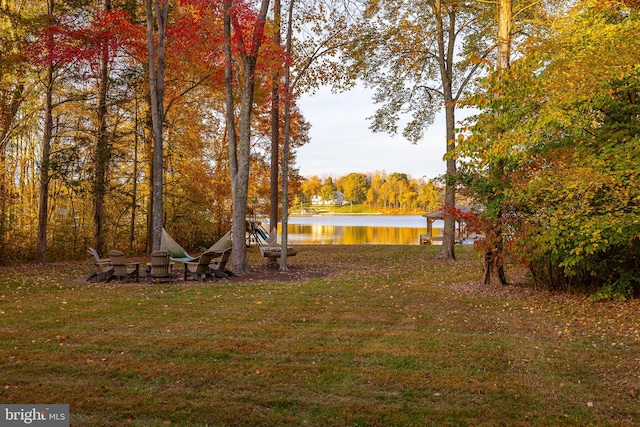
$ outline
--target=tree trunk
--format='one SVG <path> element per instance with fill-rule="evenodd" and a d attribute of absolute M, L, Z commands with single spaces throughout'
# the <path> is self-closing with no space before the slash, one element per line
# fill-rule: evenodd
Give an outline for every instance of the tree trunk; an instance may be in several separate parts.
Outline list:
<path fill-rule="evenodd" d="M 132 188 L 131 209 L 130 231 L 129 240 L 129 254 L 133 254 L 134 250 L 136 216 L 137 210 L 137 197 L 138 185 L 137 181 L 138 173 L 138 147 L 139 143 L 138 124 L 138 99 L 136 95 L 135 103 L 134 124 L 134 145 L 133 178 Z"/>
<path fill-rule="evenodd" d="M 155 18 L 158 33 L 157 66 L 155 61 L 156 51 L 154 43 L 154 26 L 152 0 L 147 0 L 146 7 L 148 38 L 149 66 L 149 75 L 152 115 L 153 143 L 152 208 L 151 218 L 152 240 L 151 250 L 156 250 L 160 248 L 161 237 L 163 224 L 163 143 L 164 97 L 165 53 L 165 45 L 166 25 L 168 14 L 169 0 L 165 0 L 161 5 L 159 0 L 155 0 Z"/>
<path fill-rule="evenodd" d="M 9 192 L 7 183 L 6 158 L 4 149 L 0 146 L 0 264 L 4 264 L 7 254 L 6 247 L 7 239 L 6 235 L 8 222 L 7 207 L 8 192 Z"/>
<path fill-rule="evenodd" d="M 438 37 L 438 51 L 440 67 L 440 72 L 443 89 L 445 109 L 446 129 L 446 152 L 449 153 L 455 149 L 455 101 L 453 93 L 453 67 L 455 51 L 455 11 L 448 12 L 449 24 L 447 37 L 445 37 L 444 18 L 441 8 L 436 13 Z M 448 215 L 449 207 L 455 207 L 455 191 L 456 163 L 454 159 L 446 159 L 444 220 L 443 239 L 440 253 L 440 257 L 444 259 L 455 259 L 455 218 Z"/>
<path fill-rule="evenodd" d="M 268 10 L 269 0 L 262 0 L 249 50 L 244 47 L 242 38 L 239 40 L 243 74 L 243 85 L 241 89 L 241 101 L 239 115 L 239 131 L 237 140 L 235 136 L 235 124 L 232 83 L 231 28 L 232 22 L 231 17 L 233 4 L 231 0 L 227 0 L 224 4 L 224 33 L 225 71 L 226 113 L 229 143 L 230 168 L 232 191 L 232 238 L 234 242 L 232 252 L 232 268 L 236 273 L 241 274 L 250 271 L 246 255 L 245 235 L 246 231 L 246 216 L 248 184 L 250 170 L 251 122 L 253 106 L 255 79 L 255 70 L 258 57 L 258 53 L 262 40 L 262 32 Z"/>
<path fill-rule="evenodd" d="M 46 247 L 48 216 L 49 187 L 50 181 L 50 160 L 53 131 L 53 96 L 54 74 L 54 65 L 50 63 L 47 67 L 45 81 L 45 116 L 43 133 L 42 154 L 40 173 L 40 181 L 39 204 L 36 259 L 36 263 L 46 263 Z M 48 20 L 51 25 L 54 19 L 54 0 L 48 0 Z M 53 44 L 53 35 L 49 35 L 49 42 Z"/>
<path fill-rule="evenodd" d="M 269 227 L 270 239 L 272 233 L 277 233 L 279 193 L 279 171 L 280 111 L 279 105 L 280 101 L 279 93 L 280 87 L 280 74 L 277 70 L 272 80 L 272 90 L 271 131 L 271 159 L 270 163 L 271 167 L 270 176 L 270 204 Z M 281 32 L 280 28 L 281 20 L 281 7 L 280 0 L 274 0 L 274 44 L 278 47 L 281 43 Z M 275 258 L 268 261 L 275 263 Z"/>
<path fill-rule="evenodd" d="M 246 228 L 246 219 L 249 175 L 250 171 L 251 113 L 253 101 L 253 94 L 255 61 L 248 58 L 243 61 L 244 82 L 239 112 L 239 123 L 237 161 L 237 172 L 232 182 L 233 208 L 233 229 L 239 236 L 242 232 L 242 239 L 235 240 L 236 234 L 234 234 L 234 242 L 243 242 L 242 246 L 235 244 L 233 248 L 233 268 L 240 273 L 251 272 L 246 255 L 246 248 L 244 244 Z"/>
<path fill-rule="evenodd" d="M 512 15 L 512 0 L 499 0 L 498 23 L 498 44 L 497 67 L 498 70 L 507 70 L 510 66 L 510 59 Z"/>
<path fill-rule="evenodd" d="M 147 177 L 153 177 L 153 132 L 150 114 L 150 98 L 147 98 L 149 106 L 145 123 L 144 143 L 145 147 L 145 155 L 147 166 Z M 147 188 L 148 194 L 146 206 L 146 252 L 149 253 L 152 251 L 153 234 L 152 220 L 153 204 L 153 185 L 152 178 L 149 178 Z"/>
<path fill-rule="evenodd" d="M 284 127 L 284 139 L 282 169 L 282 229 L 281 246 L 280 271 L 288 271 L 288 256 L 287 252 L 288 242 L 288 218 L 289 214 L 288 195 L 289 150 L 290 145 L 291 115 L 291 98 L 292 92 L 291 81 L 291 68 L 288 60 L 285 67 L 285 76 L 284 80 L 285 96 Z M 286 48 L 286 54 L 289 59 L 292 55 L 292 24 L 294 0 L 290 0 L 288 16 Z"/>
<path fill-rule="evenodd" d="M 46 263 L 46 245 L 48 218 L 48 208 L 50 175 L 50 158 L 53 128 L 52 100 L 53 78 L 53 65 L 47 66 L 46 87 L 45 120 L 44 125 L 40 174 L 40 187 L 39 204 L 38 225 L 37 246 L 36 263 Z"/>
<path fill-rule="evenodd" d="M 485 251 L 485 272 L 484 283 L 488 285 L 491 281 L 492 274 L 495 274 L 501 284 L 506 285 L 507 283 L 504 267 L 503 212 L 499 209 L 487 236 L 488 245 Z M 496 67 L 499 74 L 510 67 L 510 63 L 512 5 L 511 0 L 500 0 L 498 4 L 498 51 Z M 490 166 L 489 173 L 496 179 L 500 180 L 505 171 L 502 162 L 499 162 Z M 502 113 L 495 111 L 496 117 Z M 498 194 L 494 194 L 493 197 L 498 197 Z"/>
<path fill-rule="evenodd" d="M 246 259 L 246 248 L 245 244 L 246 226 L 246 198 L 242 204 L 242 212 L 236 205 L 236 199 L 241 198 L 238 193 L 237 183 L 239 166 L 238 165 L 238 143 L 235 120 L 235 106 L 233 94 L 233 59 L 231 49 L 231 13 L 232 1 L 228 0 L 224 2 L 224 39 L 223 48 L 225 56 L 225 113 L 229 151 L 230 175 L 232 194 L 232 239 L 233 243 L 232 254 L 232 269 L 236 274 L 240 274 L 248 270 L 248 265 Z"/>
<path fill-rule="evenodd" d="M 232 186 L 236 176 L 238 167 L 237 154 L 237 138 L 235 120 L 235 106 L 233 94 L 233 59 L 231 49 L 231 24 L 230 11 L 232 4 L 232 0 L 227 0 L 224 4 L 224 39 L 223 48 L 225 56 L 225 111 L 226 129 L 229 147 L 230 175 Z M 243 236 L 242 241 L 245 241 Z"/>
<path fill-rule="evenodd" d="M 106 192 L 107 183 L 106 181 L 107 169 L 110 156 L 110 146 L 107 133 L 107 118 L 108 110 L 107 105 L 108 83 L 109 74 L 108 67 L 109 55 L 107 43 L 102 47 L 100 67 L 100 76 L 97 115 L 98 126 L 97 139 L 94 155 L 94 163 L 95 173 L 93 187 L 94 228 L 93 233 L 93 243 L 96 250 L 100 253 L 104 252 L 103 234 L 104 214 L 104 200 Z M 111 11 L 111 0 L 105 0 L 105 11 Z"/>
<path fill-rule="evenodd" d="M 455 236 L 456 220 L 453 216 L 446 214 L 450 211 L 449 207 L 453 208 L 456 205 L 455 178 L 457 171 L 455 159 L 446 159 L 446 166 L 445 201 L 444 218 L 443 240 L 440 253 L 440 257 L 444 259 L 455 259 Z M 455 149 L 455 107 L 448 104 L 445 109 L 447 144 L 447 153 Z"/>
<path fill-rule="evenodd" d="M 8 228 L 8 217 L 7 213 L 10 188 L 11 187 L 6 167 L 5 148 L 12 134 L 12 130 L 19 108 L 23 101 L 24 84 L 21 80 L 16 83 L 16 86 L 12 92 L 11 99 L 7 104 L 3 105 L 2 118 L 0 118 L 0 263 L 4 257 L 6 245 L 6 235 Z"/>
<path fill-rule="evenodd" d="M 7 93 L 12 93 L 7 97 L 2 97 L 1 113 L 0 118 L 0 263 L 3 263 L 8 255 L 7 246 L 7 232 L 11 225 L 8 216 L 10 194 L 12 191 L 11 176 L 6 163 L 6 154 L 5 149 L 13 133 L 12 131 L 14 127 L 19 108 L 24 100 L 23 96 L 24 88 L 24 75 L 23 68 L 19 62 L 15 61 L 17 73 L 12 72 L 12 85 L 16 85 L 11 90 L 7 87 Z M 16 31 L 11 27 L 3 29 L 6 33 L 10 34 L 9 39 L 14 39 Z M 3 1 L 3 6 L 7 12 L 16 13 L 15 6 L 7 5 Z M 12 53 L 17 56 L 20 52 L 16 42 L 11 49 Z"/>

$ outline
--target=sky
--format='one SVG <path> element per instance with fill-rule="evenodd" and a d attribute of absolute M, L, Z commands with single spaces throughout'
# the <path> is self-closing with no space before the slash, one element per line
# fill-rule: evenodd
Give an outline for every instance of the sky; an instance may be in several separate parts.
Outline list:
<path fill-rule="evenodd" d="M 432 126 L 428 128 L 422 141 L 413 145 L 399 134 L 373 133 L 369 128 L 371 121 L 366 118 L 374 114 L 376 107 L 372 100 L 372 91 L 362 86 L 358 86 L 348 92 L 333 94 L 329 88 L 323 88 L 314 95 L 304 95 L 298 104 L 307 120 L 311 125 L 310 134 L 311 141 L 298 149 L 297 162 L 301 175 L 307 177 L 317 175 L 323 179 L 329 176 L 336 178 L 355 172 L 366 173 L 380 171 L 384 171 L 388 174 L 396 172 L 409 174 L 414 178 L 432 179 L 445 173 L 446 167 L 443 157 L 445 150 L 444 114 L 439 114 Z"/>

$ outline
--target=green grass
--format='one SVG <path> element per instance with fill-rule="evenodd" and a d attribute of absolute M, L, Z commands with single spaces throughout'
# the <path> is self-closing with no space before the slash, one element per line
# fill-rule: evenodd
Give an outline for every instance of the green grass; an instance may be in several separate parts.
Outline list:
<path fill-rule="evenodd" d="M 154 426 L 158 425 L 221 426 L 513 426 L 638 425 L 640 421 L 640 313 L 636 300 L 628 303 L 590 303 L 584 296 L 543 293 L 517 287 L 484 289 L 473 282 L 481 276 L 482 264 L 469 248 L 459 248 L 459 261 L 447 262 L 432 258 L 438 248 L 419 246 L 306 246 L 289 262 L 294 272 L 326 270 L 327 276 L 310 280 L 231 283 L 222 280 L 207 283 L 149 284 L 88 284 L 83 281 L 91 269 L 85 262 L 0 269 L 0 403 L 70 403 L 73 426 Z M 254 248 L 249 254 L 252 265 L 263 263 Z"/>

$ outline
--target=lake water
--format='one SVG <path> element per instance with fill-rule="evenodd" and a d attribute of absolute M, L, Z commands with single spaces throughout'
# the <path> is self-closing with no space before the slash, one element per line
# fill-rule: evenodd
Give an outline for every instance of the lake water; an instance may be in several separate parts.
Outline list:
<path fill-rule="evenodd" d="M 323 215 L 321 216 L 293 216 L 289 218 L 288 233 L 288 241 L 292 244 L 382 244 L 419 245 L 419 235 L 426 233 L 426 218 L 420 215 Z M 442 221 L 435 221 L 433 232 L 435 236 L 441 235 Z"/>

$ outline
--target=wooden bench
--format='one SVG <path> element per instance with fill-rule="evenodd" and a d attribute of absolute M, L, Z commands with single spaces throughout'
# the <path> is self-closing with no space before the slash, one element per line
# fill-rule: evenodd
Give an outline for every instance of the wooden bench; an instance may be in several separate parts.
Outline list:
<path fill-rule="evenodd" d="M 264 258 L 276 258 L 274 259 L 280 258 L 283 249 L 279 246 L 266 246 L 264 247 L 260 247 L 261 256 Z M 297 255 L 297 250 L 292 247 L 287 247 L 287 257 L 291 257 Z"/>

